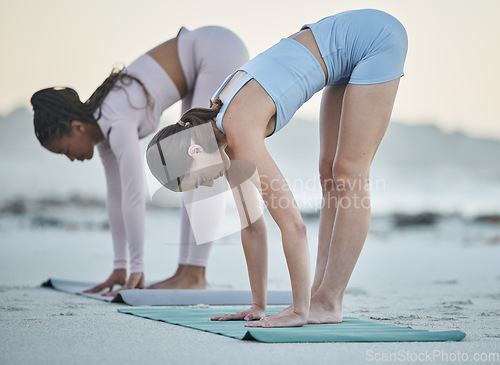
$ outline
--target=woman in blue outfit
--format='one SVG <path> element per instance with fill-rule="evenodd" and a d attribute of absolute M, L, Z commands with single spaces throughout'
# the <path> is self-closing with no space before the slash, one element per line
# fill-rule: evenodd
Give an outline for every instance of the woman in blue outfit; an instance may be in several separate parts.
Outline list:
<path fill-rule="evenodd" d="M 258 186 L 268 209 L 281 231 L 283 247 L 291 279 L 293 305 L 274 315 L 265 316 L 267 271 L 267 240 L 264 219 L 258 219 L 242 230 L 241 235 L 247 262 L 253 298 L 252 306 L 242 312 L 211 318 L 215 320 L 259 320 L 246 326 L 276 327 L 301 326 L 306 323 L 338 323 L 342 321 L 342 303 L 345 290 L 367 236 L 371 215 L 368 182 L 371 163 L 388 125 L 407 53 L 407 38 L 405 29 L 397 19 L 382 11 L 367 9 L 340 13 L 306 25 L 299 31 L 257 56 L 227 78 L 215 95 L 210 109 L 196 108 L 187 111 L 178 123 L 161 130 L 148 145 L 147 159 L 152 172 L 163 185 L 175 191 L 191 190 L 200 185 L 212 186 L 214 180 L 225 171 L 229 182 L 233 180 L 228 166 L 231 160 L 251 161 L 259 172 L 250 179 Z M 287 183 L 265 147 L 264 139 L 286 125 L 298 108 L 314 94 L 324 88 L 320 110 L 320 177 L 323 195 L 315 276 L 311 287 L 309 257 L 305 225 Z M 250 195 L 241 190 L 236 203 L 248 218 L 248 207 L 252 207 Z M 204 131 L 214 132 L 217 143 L 216 148 L 211 147 Z"/>

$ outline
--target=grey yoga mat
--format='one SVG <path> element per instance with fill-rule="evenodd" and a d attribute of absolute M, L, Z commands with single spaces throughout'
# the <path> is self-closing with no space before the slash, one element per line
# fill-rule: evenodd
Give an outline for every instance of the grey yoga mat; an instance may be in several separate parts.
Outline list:
<path fill-rule="evenodd" d="M 92 294 L 82 293 L 82 291 L 97 285 L 94 283 L 64 280 L 51 278 L 42 284 L 43 287 L 49 287 L 61 291 L 81 295 L 100 300 L 117 303 L 122 303 L 134 306 L 163 306 L 176 305 L 174 306 L 205 304 L 210 305 L 250 305 L 252 300 L 251 291 L 237 290 L 217 290 L 213 289 L 201 290 L 163 290 L 159 289 L 127 290 L 120 291 L 115 297 L 105 297 L 98 294 Z M 292 303 L 292 296 L 290 291 L 268 291 L 268 305 L 287 305 Z"/>
<path fill-rule="evenodd" d="M 59 279 L 49 278 L 46 282 L 42 283 L 42 287 L 52 288 L 59 291 L 80 295 L 104 301 L 110 302 L 115 298 L 111 297 L 103 297 L 100 293 L 94 294 L 83 293 L 82 291 L 94 287 L 97 283 L 65 280 Z M 116 286 L 112 289 L 117 289 L 120 287 Z"/>

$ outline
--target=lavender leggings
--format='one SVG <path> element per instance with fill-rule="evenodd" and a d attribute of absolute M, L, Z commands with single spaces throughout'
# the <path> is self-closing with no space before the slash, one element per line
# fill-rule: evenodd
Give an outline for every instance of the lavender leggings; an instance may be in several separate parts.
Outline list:
<path fill-rule="evenodd" d="M 212 95 L 228 75 L 246 62 L 249 58 L 247 50 L 240 39 L 235 35 L 220 27 L 205 27 L 193 31 L 189 31 L 182 27 L 179 33 L 178 44 L 179 57 L 186 79 L 189 92 L 182 100 L 182 113 L 193 107 L 200 106 L 207 106 Z M 197 245 L 195 241 L 194 236 L 183 198 L 181 222 L 181 242 L 179 264 L 199 266 L 206 266 L 212 242 Z M 226 203 L 224 198 L 220 198 L 210 208 L 210 212 L 206 212 L 201 209 L 193 212 L 202 216 L 206 225 L 214 227 L 221 225 Z M 188 201 L 196 200 L 197 196 L 203 197 L 203 189 L 210 189 L 206 187 L 200 187 L 194 190 L 183 193 Z M 217 179 L 216 184 L 223 183 L 222 179 Z"/>

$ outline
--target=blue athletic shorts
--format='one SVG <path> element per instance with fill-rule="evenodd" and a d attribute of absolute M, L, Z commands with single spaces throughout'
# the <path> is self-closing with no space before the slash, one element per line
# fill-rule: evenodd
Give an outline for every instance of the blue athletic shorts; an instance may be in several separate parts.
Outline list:
<path fill-rule="evenodd" d="M 227 97 L 216 119 L 218 128 L 223 132 L 222 121 L 227 108 L 238 91 L 251 79 L 255 79 L 265 90 L 276 104 L 276 132 L 285 126 L 299 108 L 317 92 L 327 85 L 352 83 L 357 84 L 373 84 L 387 82 L 402 76 L 407 50 L 407 37 L 405 29 L 397 19 L 382 11 L 366 9 L 343 12 L 323 19 L 313 24 L 304 25 L 301 29 L 310 28 L 314 36 L 327 69 L 327 81 L 319 62 L 309 50 L 297 41 L 286 38 L 254 58 L 239 69 L 247 73 L 231 91 Z M 214 95 L 214 100 L 237 71 L 228 77 Z"/>
<path fill-rule="evenodd" d="M 351 10 L 327 17 L 313 24 L 304 25 L 301 29 L 310 28 L 313 33 L 328 72 L 328 85 L 345 83 L 362 84 L 373 84 L 387 82 L 404 75 L 403 69 L 406 57 L 408 44 L 407 35 L 403 25 L 393 16 L 382 11 L 371 9 Z"/>

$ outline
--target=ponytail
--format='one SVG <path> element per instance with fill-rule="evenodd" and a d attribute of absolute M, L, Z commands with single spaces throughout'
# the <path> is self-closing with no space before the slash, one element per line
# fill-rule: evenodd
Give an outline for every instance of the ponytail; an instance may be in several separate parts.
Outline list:
<path fill-rule="evenodd" d="M 182 115 L 179 122 L 168 126 L 159 131 L 151 140 L 148 145 L 148 148 L 162 140 L 177 133 L 184 131 L 189 128 L 208 123 L 212 125 L 216 138 L 218 146 L 225 141 L 225 135 L 217 129 L 213 121 L 218 114 L 223 104 L 219 97 L 213 101 L 210 101 L 210 108 L 195 107 L 188 110 Z M 201 135 L 197 136 L 195 131 L 192 137 L 199 137 L 194 140 L 203 147 L 203 140 L 205 136 Z"/>
<path fill-rule="evenodd" d="M 167 188 L 174 191 L 180 191 L 180 183 L 183 177 L 190 172 L 193 159 L 187 152 L 193 142 L 199 145 L 208 153 L 212 153 L 217 151 L 218 147 L 226 141 L 225 135 L 217 129 L 214 120 L 217 116 L 222 106 L 222 101 L 218 98 L 211 102 L 210 108 L 203 108 L 199 107 L 190 109 L 183 114 L 179 122 L 168 126 L 159 131 L 151 140 L 148 145 L 146 154 L 148 164 L 154 176 Z M 165 174 L 164 169 L 177 172 L 173 174 Z M 159 169 L 159 157 L 164 168 Z M 168 141 L 160 144 L 160 142 L 168 138 Z M 216 139 L 214 144 L 214 134 Z"/>
<path fill-rule="evenodd" d="M 145 107 L 152 106 L 150 96 L 142 82 L 135 77 L 126 73 L 123 68 L 114 68 L 111 73 L 99 87 L 94 92 L 86 102 L 82 103 L 78 94 L 74 89 L 67 87 L 53 87 L 40 90 L 33 94 L 31 98 L 31 102 L 34 112 L 34 126 L 35 134 L 40 143 L 43 145 L 51 138 L 69 134 L 71 130 L 71 121 L 77 120 L 83 123 L 95 124 L 101 116 L 101 106 L 108 93 L 114 88 L 123 88 L 135 80 L 141 85 L 146 96 L 147 103 Z M 93 116 L 98 111 L 97 117 Z"/>

